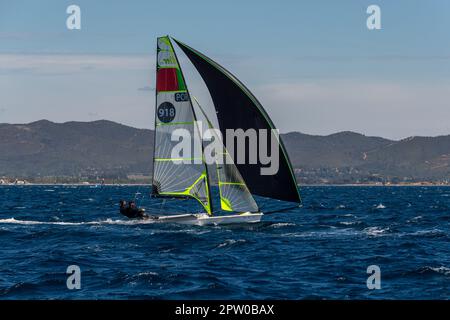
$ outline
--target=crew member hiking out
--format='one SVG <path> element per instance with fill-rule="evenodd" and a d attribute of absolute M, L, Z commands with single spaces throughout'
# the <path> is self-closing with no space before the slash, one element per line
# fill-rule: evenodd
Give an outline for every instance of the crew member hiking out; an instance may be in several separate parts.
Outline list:
<path fill-rule="evenodd" d="M 127 206 L 126 201 L 122 200 L 121 199 L 119 203 L 120 207 L 120 213 L 125 216 L 131 219 L 145 219 L 149 218 L 144 209 L 141 209 L 137 207 L 134 201 L 129 201 Z"/>

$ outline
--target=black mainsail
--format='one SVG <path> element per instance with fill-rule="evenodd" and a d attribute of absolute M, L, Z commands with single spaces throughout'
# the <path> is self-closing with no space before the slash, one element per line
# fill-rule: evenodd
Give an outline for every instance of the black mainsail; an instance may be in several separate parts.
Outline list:
<path fill-rule="evenodd" d="M 259 130 L 264 129 L 273 134 L 271 130 L 275 127 L 265 110 L 253 94 L 232 74 L 224 68 L 200 52 L 173 38 L 195 67 L 203 79 L 209 91 L 216 110 L 220 128 L 224 142 L 226 146 L 226 129 L 241 129 L 245 131 L 249 129 Z M 293 169 L 281 139 L 277 135 L 279 152 L 279 169 L 274 175 L 261 175 L 260 170 L 264 165 L 258 160 L 257 164 L 237 163 L 235 154 L 233 159 L 248 188 L 252 194 L 290 202 L 301 202 Z M 266 151 L 271 149 L 270 136 L 268 134 Z M 249 154 L 249 145 L 246 146 L 245 154 Z"/>

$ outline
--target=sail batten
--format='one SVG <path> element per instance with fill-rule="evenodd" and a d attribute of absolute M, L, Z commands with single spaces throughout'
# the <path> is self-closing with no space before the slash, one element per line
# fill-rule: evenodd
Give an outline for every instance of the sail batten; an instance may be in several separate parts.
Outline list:
<path fill-rule="evenodd" d="M 252 129 L 259 130 L 264 129 L 270 131 L 276 127 L 260 103 L 245 85 L 226 69 L 198 51 L 177 40 L 173 39 L 183 51 L 202 77 L 209 91 L 215 107 L 220 128 L 224 142 L 226 146 L 226 129 L 243 130 Z M 233 158 L 237 168 L 251 193 L 280 200 L 300 203 L 301 201 L 297 186 L 295 175 L 286 150 L 280 138 L 276 136 L 279 153 L 279 169 L 274 175 L 262 175 L 260 169 L 264 166 L 259 160 L 257 164 L 239 163 Z M 271 133 L 268 137 L 266 150 L 270 150 Z M 250 146 L 246 145 L 246 155 L 249 151 Z"/>

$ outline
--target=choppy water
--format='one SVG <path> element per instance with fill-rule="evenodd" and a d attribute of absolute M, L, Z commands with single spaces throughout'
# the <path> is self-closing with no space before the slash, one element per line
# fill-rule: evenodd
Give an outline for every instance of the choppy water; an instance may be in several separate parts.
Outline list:
<path fill-rule="evenodd" d="M 364 299 L 368 298 L 397 299 L 450 299 L 450 187 L 304 187 L 301 191 L 304 201 L 303 207 L 287 213 L 266 216 L 264 222 L 252 225 L 205 227 L 160 224 L 126 221 L 117 212 L 117 199 L 129 198 L 139 191 L 140 203 L 148 209 L 161 206 L 145 195 L 146 188 L 110 186 L 94 188 L 87 186 L 2 186 L 0 190 L 0 299 L 125 299 L 129 298 L 170 299 Z M 81 290 L 67 290 L 65 269 L 73 263 L 81 267 Z M 381 269 L 381 290 L 368 290 L 366 284 L 368 265 L 378 265 Z M 268 211 L 279 204 L 266 201 L 262 206 Z M 181 206 L 188 209 L 192 202 L 184 201 Z"/>

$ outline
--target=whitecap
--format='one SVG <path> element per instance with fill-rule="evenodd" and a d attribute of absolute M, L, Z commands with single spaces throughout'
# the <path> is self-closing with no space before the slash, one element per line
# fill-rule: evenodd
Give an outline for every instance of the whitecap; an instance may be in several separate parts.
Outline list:
<path fill-rule="evenodd" d="M 427 266 L 422 269 L 424 270 L 430 270 L 437 273 L 442 274 L 446 276 L 450 276 L 450 268 L 443 266 L 437 267 L 433 267 Z"/>
<path fill-rule="evenodd" d="M 387 207 L 381 203 L 377 205 L 376 208 L 377 209 L 384 209 Z"/>
<path fill-rule="evenodd" d="M 416 222 L 422 219 L 424 217 L 420 215 L 415 217 L 414 217 L 406 221 L 407 223 L 411 223 Z"/>
<path fill-rule="evenodd" d="M 420 230 L 412 233 L 408 233 L 405 235 L 414 236 L 442 236 L 447 234 L 443 231 L 439 229 L 430 229 L 428 230 Z"/>
<path fill-rule="evenodd" d="M 270 227 L 275 228 L 279 228 L 291 226 L 295 226 L 295 223 L 275 223 L 271 225 L 270 226 Z"/>
<path fill-rule="evenodd" d="M 224 242 L 219 244 L 217 247 L 218 248 L 229 246 L 239 243 L 244 243 L 247 241 L 244 239 L 240 239 L 236 240 L 232 239 L 229 239 Z"/>
<path fill-rule="evenodd" d="M 281 234 L 283 235 L 280 236 L 292 238 L 290 237 L 297 238 L 335 238 L 351 236 L 356 236 L 360 234 L 359 232 L 353 229 L 347 228 L 344 228 L 340 229 L 335 229 L 332 231 L 311 231 L 307 232 L 289 233 Z"/>
<path fill-rule="evenodd" d="M 146 276 L 156 276 L 160 275 L 156 272 L 141 272 L 135 275 L 135 276 L 139 277 Z"/>
<path fill-rule="evenodd" d="M 367 235 L 374 236 L 378 236 L 383 234 L 390 230 L 388 229 L 390 228 L 383 228 L 375 226 L 376 227 L 369 227 L 364 229 L 363 232 L 367 234 Z"/>
<path fill-rule="evenodd" d="M 339 222 L 339 224 L 344 225 L 354 225 L 359 223 L 361 222 L 355 221 L 341 221 L 343 222 Z"/>

